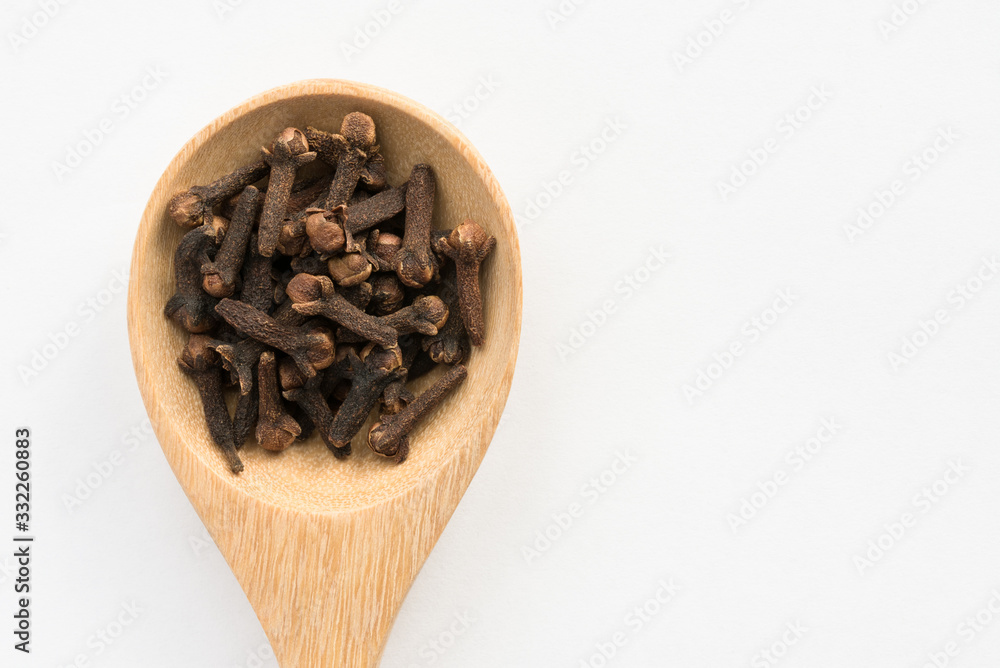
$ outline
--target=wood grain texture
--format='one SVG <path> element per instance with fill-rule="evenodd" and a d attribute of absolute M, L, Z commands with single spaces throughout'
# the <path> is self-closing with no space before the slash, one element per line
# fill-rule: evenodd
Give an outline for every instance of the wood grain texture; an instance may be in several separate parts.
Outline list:
<path fill-rule="evenodd" d="M 363 84 L 333 80 L 308 80 L 264 92 L 224 114 L 190 140 L 169 165 L 153 191 L 141 221 L 133 253 L 128 299 L 128 326 L 135 372 L 147 411 L 170 466 L 243 587 L 283 668 L 365 667 L 378 665 L 389 629 L 410 586 L 478 468 L 496 428 L 509 391 L 518 350 L 522 299 L 520 257 L 514 221 L 509 205 L 487 165 L 465 137 L 439 115 L 395 93 Z M 336 132 L 345 113 L 360 110 L 374 117 L 391 184 L 403 183 L 413 165 L 423 161 L 435 167 L 438 185 L 433 218 L 437 228 L 452 228 L 469 216 L 498 238 L 497 248 L 483 265 L 483 293 L 487 341 L 470 355 L 468 378 L 411 437 L 411 456 L 398 467 L 372 453 L 363 439 L 367 426 L 354 441 L 354 454 L 346 461 L 337 461 L 317 437 L 277 455 L 248 442 L 240 452 L 247 469 L 233 476 L 208 435 L 195 386 L 180 372 L 175 361 L 187 337 L 161 314 L 172 291 L 172 253 L 183 233 L 165 214 L 167 201 L 177 191 L 212 180 L 259 157 L 259 149 L 285 127 L 310 125 Z M 413 389 L 420 392 L 438 373 L 419 380 Z"/>

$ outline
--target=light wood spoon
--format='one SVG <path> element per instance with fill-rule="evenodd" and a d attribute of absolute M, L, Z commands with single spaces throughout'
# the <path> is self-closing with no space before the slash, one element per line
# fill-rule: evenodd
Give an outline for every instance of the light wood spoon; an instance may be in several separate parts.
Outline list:
<path fill-rule="evenodd" d="M 436 113 L 393 92 L 354 82 L 310 79 L 265 92 L 222 115 L 192 138 L 172 161 L 155 187 L 142 218 L 133 253 L 128 299 L 128 328 L 138 385 L 158 439 L 170 466 L 246 593 L 283 668 L 344 668 L 377 666 L 390 628 L 409 588 L 479 466 L 498 423 L 509 392 L 518 349 L 522 301 L 521 269 L 517 236 L 511 209 L 489 168 L 465 137 Z M 195 385 L 179 369 L 176 362 L 188 336 L 163 316 L 163 308 L 173 291 L 172 256 L 184 231 L 165 216 L 170 196 L 192 185 L 203 184 L 259 158 L 260 149 L 285 127 L 315 127 L 337 132 L 344 114 L 358 110 L 373 116 L 391 184 L 404 183 L 413 164 L 427 162 L 437 174 L 434 226 L 449 229 L 471 216 L 499 241 L 481 270 L 487 342 L 468 359 L 468 377 L 411 436 L 412 453 L 402 466 L 376 456 L 363 441 L 367 428 L 354 440 L 354 455 L 338 462 L 316 436 L 277 455 L 263 450 L 250 440 L 240 451 L 246 470 L 234 476 L 209 436 Z M 438 374 L 418 380 L 414 392 L 422 391 Z"/>

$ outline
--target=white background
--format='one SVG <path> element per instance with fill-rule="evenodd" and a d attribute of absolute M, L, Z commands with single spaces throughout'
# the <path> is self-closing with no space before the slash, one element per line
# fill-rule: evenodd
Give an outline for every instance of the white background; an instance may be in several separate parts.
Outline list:
<path fill-rule="evenodd" d="M 650 2 L 541 2 L 472 3 L 455 0 L 333 2 L 65 2 L 10 0 L 4 5 L 1 257 L 4 316 L 0 540 L 7 545 L 13 493 L 13 429 L 33 428 L 33 652 L 28 658 L 11 650 L 12 558 L 0 549 L 2 665 L 118 667 L 274 666 L 262 631 L 242 592 L 181 491 L 148 428 L 129 359 L 122 283 L 141 209 L 165 166 L 189 137 L 225 110 L 272 86 L 312 77 L 349 78 L 394 89 L 454 119 L 491 164 L 518 217 L 525 280 L 523 332 L 518 370 L 503 421 L 481 468 L 400 611 L 382 663 L 387 667 L 727 666 L 888 667 L 996 666 L 1000 655 L 1000 596 L 1000 495 L 998 306 L 1000 97 L 1000 9 L 993 0 L 737 0 Z M 826 419 L 838 426 L 809 462 L 796 458 Z M 864 228 L 855 226 L 860 206 L 876 212 L 896 180 L 896 199 Z M 129 623 L 109 646 L 95 638 L 120 618 Z M 791 307 L 768 311 L 783 290 Z"/>

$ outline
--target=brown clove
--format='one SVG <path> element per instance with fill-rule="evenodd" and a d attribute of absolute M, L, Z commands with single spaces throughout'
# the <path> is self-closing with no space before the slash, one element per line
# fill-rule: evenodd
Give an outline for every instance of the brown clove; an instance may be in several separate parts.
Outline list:
<path fill-rule="evenodd" d="M 402 246 L 396 254 L 395 263 L 396 272 L 402 282 L 411 287 L 423 287 L 433 279 L 437 273 L 437 261 L 430 248 L 431 234 L 431 225 L 435 188 L 435 176 L 429 165 L 419 164 L 412 168 L 405 196 L 406 202 L 405 226 Z"/>
<path fill-rule="evenodd" d="M 168 214 L 172 220 L 182 227 L 193 227 L 210 222 L 213 216 L 212 208 L 240 192 L 246 187 L 262 179 L 271 170 L 267 162 L 260 161 L 237 169 L 206 186 L 194 186 L 175 195 L 168 204 Z"/>
<path fill-rule="evenodd" d="M 369 341 L 373 341 L 386 348 L 394 347 L 397 343 L 397 331 L 389 325 L 382 323 L 379 319 L 364 312 L 352 304 L 342 295 L 337 292 L 331 280 L 324 276 L 314 276 L 307 274 L 299 274 L 289 283 L 288 294 L 293 303 L 293 309 L 304 315 L 321 315 Z"/>
<path fill-rule="evenodd" d="M 211 261 L 208 254 L 210 249 L 214 249 L 214 240 L 209 234 L 208 226 L 201 226 L 186 233 L 175 251 L 174 260 L 176 291 L 164 308 L 165 315 L 176 322 L 189 332 L 196 333 L 206 332 L 216 324 L 214 309 L 217 300 L 201 290 L 201 266 Z"/>
<path fill-rule="evenodd" d="M 253 186 L 247 186 L 239 197 L 234 216 L 220 248 L 213 261 L 202 265 L 203 285 L 205 292 L 217 298 L 230 297 L 235 291 L 237 282 L 252 232 L 253 225 L 259 202 L 259 191 Z"/>
<path fill-rule="evenodd" d="M 482 345 L 484 338 L 484 328 L 481 296 L 479 282 L 479 267 L 496 245 L 496 239 L 471 219 L 467 219 L 452 231 L 440 248 L 455 262 L 457 275 L 457 285 L 462 319 L 473 345 Z"/>
<path fill-rule="evenodd" d="M 242 334 L 290 355 L 308 379 L 314 377 L 318 371 L 327 367 L 333 362 L 334 350 L 334 341 L 332 332 L 328 328 L 315 324 L 307 323 L 299 328 L 283 324 L 251 306 L 227 298 L 220 301 L 215 311 L 228 323 Z"/>
<path fill-rule="evenodd" d="M 223 397 L 222 388 L 221 369 L 217 364 L 217 356 L 210 346 L 211 339 L 204 335 L 193 334 L 189 338 L 187 345 L 178 361 L 181 371 L 193 379 L 198 388 L 209 432 L 213 440 L 220 449 L 233 473 L 240 473 L 243 469 L 243 465 L 236 451 L 234 440 L 232 423 Z"/>
<path fill-rule="evenodd" d="M 350 389 L 333 420 L 328 431 L 329 441 L 334 444 L 331 449 L 349 453 L 351 441 L 378 402 L 385 388 L 391 383 L 402 378 L 404 372 L 401 355 L 399 348 L 383 349 L 370 344 L 362 352 L 360 357 L 350 349 L 347 354 L 347 361 L 350 366 L 352 377 Z"/>
<path fill-rule="evenodd" d="M 395 415 L 388 415 L 380 422 L 372 426 L 368 436 L 368 444 L 374 452 L 383 456 L 395 456 L 401 439 L 409 434 L 420 420 L 436 408 L 448 393 L 465 379 L 467 375 L 466 368 L 460 364 L 452 367 L 429 388 Z"/>
<path fill-rule="evenodd" d="M 262 148 L 262 159 L 271 166 L 271 173 L 260 219 L 258 235 L 259 249 L 262 256 L 271 257 L 275 252 L 292 185 L 296 171 L 299 167 L 315 159 L 317 153 L 309 151 L 309 146 L 304 134 L 296 128 L 286 128 L 275 139 L 270 149 Z"/>
<path fill-rule="evenodd" d="M 278 387 L 277 369 L 274 353 L 269 351 L 262 354 L 259 363 L 259 418 L 256 429 L 256 437 L 261 447 L 273 451 L 283 451 L 301 434 L 301 427 L 289 414 L 283 406 Z"/>

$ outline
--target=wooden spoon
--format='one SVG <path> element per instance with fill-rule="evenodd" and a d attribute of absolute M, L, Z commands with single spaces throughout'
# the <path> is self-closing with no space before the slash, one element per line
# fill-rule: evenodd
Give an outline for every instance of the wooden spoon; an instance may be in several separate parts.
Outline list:
<path fill-rule="evenodd" d="M 203 129 L 180 150 L 157 184 L 142 217 L 133 254 L 128 299 L 128 322 L 131 350 L 139 388 L 157 436 L 170 466 L 246 593 L 283 668 L 377 666 L 390 628 L 409 588 L 479 466 L 495 430 L 508 395 L 518 350 L 522 299 L 519 248 L 512 212 L 490 169 L 465 137 L 436 113 L 393 92 L 349 81 L 308 80 L 267 91 L 232 109 Z M 250 441 L 240 451 L 246 470 L 233 475 L 208 434 L 195 385 L 179 371 L 176 360 L 188 336 L 163 316 L 163 307 L 173 291 L 172 255 L 184 231 L 166 217 L 166 203 L 175 192 L 210 181 L 259 157 L 260 148 L 287 126 L 338 130 L 345 113 L 359 110 L 374 117 L 391 184 L 403 183 L 414 163 L 432 164 L 438 178 L 434 220 L 437 228 L 451 228 L 470 216 L 499 240 L 481 271 L 487 340 L 468 360 L 469 377 L 411 437 L 412 451 L 406 462 L 398 466 L 371 453 L 364 440 L 367 428 L 356 438 L 350 459 L 338 462 L 316 436 L 279 454 L 269 453 Z M 422 391 L 438 374 L 418 380 L 414 391 Z"/>

